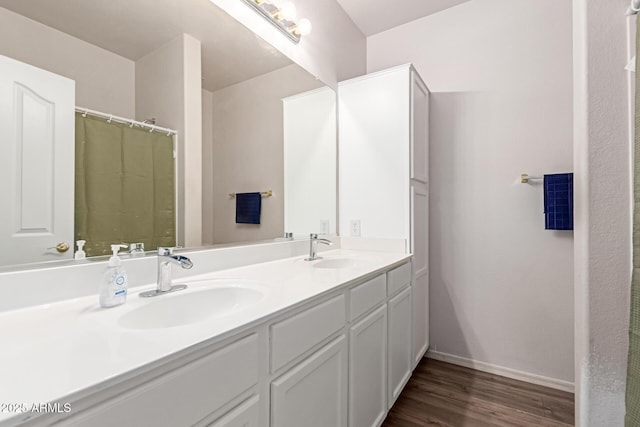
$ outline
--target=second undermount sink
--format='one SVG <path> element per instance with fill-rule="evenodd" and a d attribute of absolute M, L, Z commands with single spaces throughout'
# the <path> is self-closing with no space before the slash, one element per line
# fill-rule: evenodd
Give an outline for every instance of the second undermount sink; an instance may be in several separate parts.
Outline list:
<path fill-rule="evenodd" d="M 221 286 L 172 294 L 157 296 L 150 300 L 145 304 L 126 313 L 118 319 L 120 326 L 131 329 L 158 329 L 192 324 L 209 318 L 226 316 L 257 304 L 265 295 L 263 291 L 250 287 L 237 286 Z"/>
<path fill-rule="evenodd" d="M 316 268 L 327 269 L 340 269 L 352 267 L 356 264 L 354 260 L 347 258 L 331 258 L 329 259 L 324 259 L 317 262 L 312 265 Z"/>

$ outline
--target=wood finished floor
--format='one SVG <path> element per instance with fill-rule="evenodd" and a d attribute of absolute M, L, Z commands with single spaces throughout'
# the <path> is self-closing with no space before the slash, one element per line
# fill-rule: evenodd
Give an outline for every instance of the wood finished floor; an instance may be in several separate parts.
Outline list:
<path fill-rule="evenodd" d="M 442 426 L 457 427 L 468 427 L 503 426 L 508 427 L 525 426 L 565 427 L 574 425 L 574 398 L 573 394 L 498 376 L 426 358 L 417 367 L 410 380 L 383 423 L 383 427 Z"/>

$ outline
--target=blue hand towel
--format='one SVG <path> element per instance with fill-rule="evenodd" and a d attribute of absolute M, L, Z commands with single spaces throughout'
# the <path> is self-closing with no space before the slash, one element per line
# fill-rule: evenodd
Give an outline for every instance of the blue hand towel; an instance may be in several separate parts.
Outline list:
<path fill-rule="evenodd" d="M 236 193 L 236 223 L 241 224 L 260 224 L 261 208 L 262 195 L 258 192 L 252 193 Z"/>
<path fill-rule="evenodd" d="M 573 173 L 565 173 L 563 174 L 556 174 L 544 175 L 544 202 L 545 224 L 545 229 L 554 230 L 573 230 Z"/>

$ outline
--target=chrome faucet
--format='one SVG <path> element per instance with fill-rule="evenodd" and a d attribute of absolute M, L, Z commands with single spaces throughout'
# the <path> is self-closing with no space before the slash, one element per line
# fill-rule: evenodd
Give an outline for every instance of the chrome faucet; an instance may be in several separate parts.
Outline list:
<path fill-rule="evenodd" d="M 133 257 L 140 256 L 144 256 L 144 243 L 140 242 L 138 243 L 134 243 L 126 244 L 129 254 Z"/>
<path fill-rule="evenodd" d="M 310 235 L 310 250 L 309 257 L 304 259 L 307 261 L 311 261 L 323 258 L 318 256 L 317 255 L 317 243 L 320 243 L 328 245 L 332 245 L 334 243 L 328 239 L 318 238 L 318 234 L 312 233 Z"/>
<path fill-rule="evenodd" d="M 152 297 L 184 289 L 188 286 L 184 285 L 172 285 L 171 274 L 171 264 L 176 264 L 185 269 L 189 269 L 193 267 L 193 263 L 188 257 L 180 255 L 173 254 L 174 247 L 158 247 L 158 265 L 157 286 L 156 290 L 139 293 L 141 297 Z"/>

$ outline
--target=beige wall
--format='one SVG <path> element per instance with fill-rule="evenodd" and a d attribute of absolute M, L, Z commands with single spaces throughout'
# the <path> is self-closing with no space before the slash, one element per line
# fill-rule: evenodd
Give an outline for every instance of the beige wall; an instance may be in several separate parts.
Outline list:
<path fill-rule="evenodd" d="M 368 72 L 412 61 L 431 91 L 430 215 L 431 350 L 456 358 L 480 362 L 493 369 L 505 369 L 557 386 L 571 388 L 574 379 L 573 342 L 573 233 L 544 230 L 543 195 L 540 182 L 519 184 L 520 173 L 538 174 L 572 172 L 572 9 L 570 0 L 474 0 L 368 38 Z"/>
<path fill-rule="evenodd" d="M 202 124 L 203 128 L 202 135 L 202 192 L 203 196 L 202 211 L 202 233 L 203 239 L 202 243 L 205 245 L 213 244 L 213 229 L 214 225 L 213 216 L 213 117 L 213 92 L 202 89 Z"/>
<path fill-rule="evenodd" d="M 202 186 L 202 97 L 200 57 L 200 42 L 189 35 L 183 34 L 151 53 L 136 61 L 136 119 L 156 118 L 158 125 L 178 130 L 178 244 L 184 246 L 200 246 L 202 242 L 202 210 L 201 206 Z"/>
<path fill-rule="evenodd" d="M 4 55 L 75 80 L 76 84 L 76 105 L 99 111 L 124 117 L 133 117 L 135 109 L 135 63 L 125 58 L 5 9 L 0 7 L 0 54 Z"/>
<path fill-rule="evenodd" d="M 213 190 L 211 194 L 203 194 L 203 201 L 213 213 L 213 236 L 204 236 L 203 240 L 221 243 L 262 240 L 281 236 L 284 231 L 283 125 L 282 98 L 322 86 L 320 82 L 296 65 L 292 65 L 213 93 L 213 134 L 212 167 Z M 262 199 L 261 225 L 235 224 L 235 201 L 228 197 L 228 193 L 253 192 L 273 190 L 274 196 Z"/>

